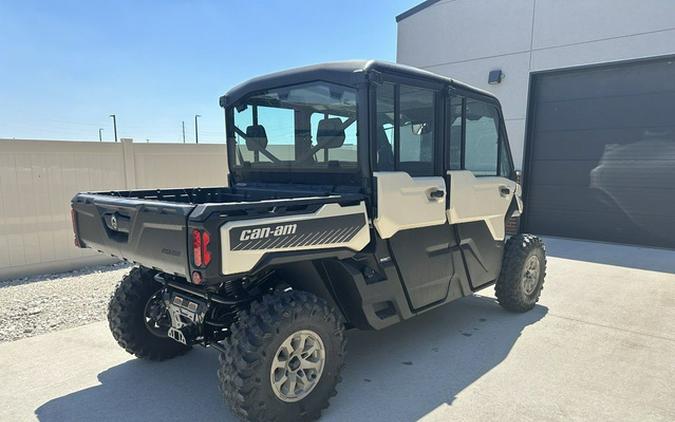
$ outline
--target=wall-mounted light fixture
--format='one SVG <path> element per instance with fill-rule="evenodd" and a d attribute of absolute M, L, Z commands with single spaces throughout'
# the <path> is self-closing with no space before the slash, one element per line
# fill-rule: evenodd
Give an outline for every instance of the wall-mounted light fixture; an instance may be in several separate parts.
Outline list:
<path fill-rule="evenodd" d="M 488 81 L 489 85 L 495 85 L 500 84 L 505 77 L 505 75 L 500 68 L 489 72 Z"/>

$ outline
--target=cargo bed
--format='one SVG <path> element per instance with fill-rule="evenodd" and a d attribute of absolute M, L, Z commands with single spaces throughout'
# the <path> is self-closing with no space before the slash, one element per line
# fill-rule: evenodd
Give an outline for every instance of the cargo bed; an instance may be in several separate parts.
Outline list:
<path fill-rule="evenodd" d="M 188 242 L 188 230 L 193 226 L 210 227 L 214 244 L 219 244 L 217 227 L 228 218 L 247 218 L 247 216 L 283 212 L 293 209 L 299 212 L 310 206 L 315 207 L 328 203 L 351 199 L 354 193 L 336 193 L 329 187 L 290 185 L 275 186 L 267 184 L 263 187 L 252 185 L 235 187 L 187 188 L 95 192 L 79 193 L 72 200 L 74 229 L 78 246 L 91 248 L 110 255 L 173 275 L 185 277 L 190 273 Z"/>

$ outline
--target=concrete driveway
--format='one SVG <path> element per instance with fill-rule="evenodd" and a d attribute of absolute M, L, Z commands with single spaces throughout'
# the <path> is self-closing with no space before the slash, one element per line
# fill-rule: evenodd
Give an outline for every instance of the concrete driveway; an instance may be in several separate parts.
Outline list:
<path fill-rule="evenodd" d="M 329 421 L 492 420 L 675 420 L 675 252 L 546 238 L 549 254 L 549 272 L 540 305 L 529 313 L 517 315 L 502 311 L 491 296 L 492 289 L 381 332 L 350 332 L 348 358 L 338 396 L 333 399 L 324 419 Z M 216 385 L 216 352 L 199 348 L 186 356 L 165 363 L 151 363 L 133 359 L 115 345 L 104 322 L 0 345 L 0 421 L 62 421 L 233 420 L 233 416 L 222 402 Z"/>

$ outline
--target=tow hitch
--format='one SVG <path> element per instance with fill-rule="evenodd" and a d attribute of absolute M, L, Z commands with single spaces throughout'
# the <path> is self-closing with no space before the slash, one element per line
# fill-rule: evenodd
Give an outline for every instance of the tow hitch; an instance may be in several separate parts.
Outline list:
<path fill-rule="evenodd" d="M 201 300 L 166 289 L 164 295 L 165 304 L 171 320 L 171 326 L 168 331 L 168 336 L 174 340 L 186 345 L 190 345 L 195 343 L 203 338 L 203 326 L 208 306 L 206 302 Z"/>
<path fill-rule="evenodd" d="M 170 327 L 166 328 L 164 333 L 173 340 L 185 345 L 201 344 L 203 346 L 210 346 L 224 353 L 222 345 L 218 343 L 229 334 L 228 328 L 232 320 L 232 315 L 236 312 L 237 306 L 244 304 L 254 299 L 246 294 L 236 298 L 229 298 L 183 282 L 162 274 L 156 274 L 153 279 L 164 286 L 161 295 L 162 304 L 168 314 L 167 325 L 170 321 Z"/>
<path fill-rule="evenodd" d="M 169 337 L 183 344 L 187 345 L 187 343 L 186 339 L 184 335 L 180 330 L 173 327 L 170 327 L 168 333 L 167 333 Z"/>

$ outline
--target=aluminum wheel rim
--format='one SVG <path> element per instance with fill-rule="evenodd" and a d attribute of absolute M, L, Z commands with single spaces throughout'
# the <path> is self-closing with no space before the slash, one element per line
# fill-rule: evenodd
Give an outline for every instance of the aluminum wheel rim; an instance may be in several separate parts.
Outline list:
<path fill-rule="evenodd" d="M 285 402 L 296 402 L 306 397 L 317 385 L 323 372 L 325 361 L 325 347 L 319 335 L 312 330 L 300 330 L 290 335 L 282 342 L 273 358 L 270 373 L 270 381 L 273 392 L 279 399 Z"/>
<path fill-rule="evenodd" d="M 531 255 L 527 260 L 524 267 L 523 276 L 523 286 L 524 290 L 527 295 L 531 295 L 535 290 L 537 286 L 539 279 L 540 269 L 540 265 L 539 258 L 535 255 Z"/>

